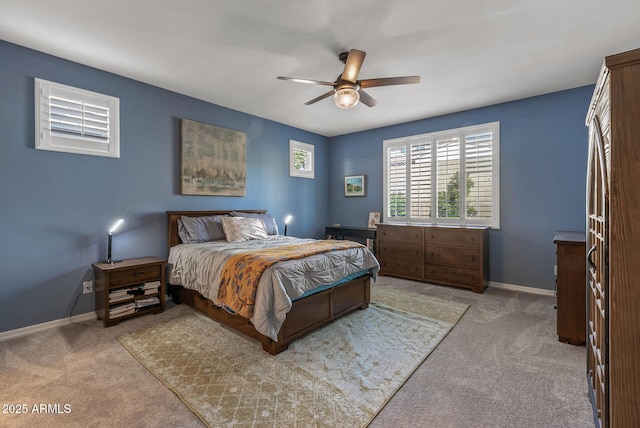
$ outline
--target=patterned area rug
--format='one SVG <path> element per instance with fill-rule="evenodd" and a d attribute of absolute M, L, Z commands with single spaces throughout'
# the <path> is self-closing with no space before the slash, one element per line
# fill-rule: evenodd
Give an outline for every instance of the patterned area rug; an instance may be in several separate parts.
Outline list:
<path fill-rule="evenodd" d="M 378 412 L 454 326 L 469 306 L 462 304 L 374 285 L 371 289 L 372 303 L 368 309 L 354 312 L 290 344 L 288 350 L 276 356 L 265 353 L 258 342 L 230 330 L 202 315 L 194 313 L 154 327 L 119 336 L 118 340 L 133 356 L 181 399 L 205 424 L 211 427 L 362 427 L 368 425 Z"/>

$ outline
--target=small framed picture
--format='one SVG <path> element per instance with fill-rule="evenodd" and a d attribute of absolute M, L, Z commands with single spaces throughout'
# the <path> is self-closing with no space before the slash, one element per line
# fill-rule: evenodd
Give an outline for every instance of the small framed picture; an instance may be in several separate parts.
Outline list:
<path fill-rule="evenodd" d="M 380 223 L 380 212 L 369 212 L 368 228 L 377 228 L 378 223 Z"/>
<path fill-rule="evenodd" d="M 353 176 L 345 176 L 345 196 L 365 196 L 365 175 L 355 175 Z"/>

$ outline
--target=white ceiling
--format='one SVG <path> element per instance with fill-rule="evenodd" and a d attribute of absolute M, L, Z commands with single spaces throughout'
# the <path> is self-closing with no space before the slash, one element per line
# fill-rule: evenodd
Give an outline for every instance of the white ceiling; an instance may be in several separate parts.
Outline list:
<path fill-rule="evenodd" d="M 595 83 L 604 56 L 640 47 L 640 0 L 341 0 L 100 0 L 0 0 L 0 39 L 34 49 L 234 109 L 327 136 L 332 136 L 454 112 Z M 372 109 L 361 104 L 348 111 L 338 109 L 329 98 L 307 107 L 303 104 L 330 88 L 277 80 L 276 75 L 334 81 L 343 68 L 336 55 L 353 48 L 367 52 L 359 79 L 420 74 L 422 81 L 417 85 L 371 88 L 366 91 L 380 102 Z"/>

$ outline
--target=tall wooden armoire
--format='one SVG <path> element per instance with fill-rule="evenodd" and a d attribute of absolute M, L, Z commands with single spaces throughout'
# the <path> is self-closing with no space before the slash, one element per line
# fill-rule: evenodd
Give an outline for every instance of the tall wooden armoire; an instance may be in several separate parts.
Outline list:
<path fill-rule="evenodd" d="M 589 131 L 589 155 L 587 181 L 587 377 L 596 426 L 618 428 L 640 426 L 640 49 L 606 57 L 597 82 L 586 120 Z"/>

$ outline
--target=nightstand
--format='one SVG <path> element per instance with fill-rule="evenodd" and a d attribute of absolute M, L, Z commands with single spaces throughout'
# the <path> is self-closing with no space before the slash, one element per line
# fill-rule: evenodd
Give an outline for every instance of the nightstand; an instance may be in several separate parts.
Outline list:
<path fill-rule="evenodd" d="M 102 319 L 105 327 L 117 324 L 124 319 L 147 313 L 158 313 L 163 312 L 165 303 L 165 282 L 166 260 L 150 256 L 146 257 L 129 259 L 113 263 L 93 263 L 95 278 L 95 303 L 98 319 Z"/>
<path fill-rule="evenodd" d="M 575 345 L 581 345 L 585 343 L 587 326 L 586 309 L 586 293 L 587 285 L 586 262 L 586 234 L 582 232 L 557 232 L 553 241 L 556 245 L 557 262 L 557 332 L 559 341 Z"/>

